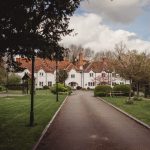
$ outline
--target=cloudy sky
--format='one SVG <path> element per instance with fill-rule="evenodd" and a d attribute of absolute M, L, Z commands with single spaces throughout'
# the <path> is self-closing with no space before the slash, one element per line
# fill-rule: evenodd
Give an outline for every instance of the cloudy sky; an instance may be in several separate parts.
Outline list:
<path fill-rule="evenodd" d="M 150 52 L 150 18 L 149 20 L 150 12 L 150 0 L 84 0 L 81 4 L 80 8 L 76 12 L 72 18 L 71 16 L 70 24 L 70 28 L 74 28 L 74 32 L 69 36 L 63 38 L 62 42 L 66 47 L 72 44 L 84 46 L 82 47 L 86 48 L 90 48 L 96 52 L 106 50 L 110 50 L 114 49 L 115 45 L 121 42 L 125 43 L 129 49 L 136 49 L 140 51 L 146 51 Z"/>

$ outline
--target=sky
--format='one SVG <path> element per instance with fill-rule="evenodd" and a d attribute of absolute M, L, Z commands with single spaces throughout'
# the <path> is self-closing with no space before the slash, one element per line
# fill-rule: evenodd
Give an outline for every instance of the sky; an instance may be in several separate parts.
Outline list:
<path fill-rule="evenodd" d="M 67 47 L 72 44 L 86 48 L 90 48 L 96 52 L 108 50 L 113 50 L 116 44 L 123 42 L 130 49 L 135 49 L 140 52 L 145 51 L 150 52 L 150 18 L 149 20 L 150 12 L 150 0 L 82 0 L 80 7 L 76 10 L 75 14 L 71 17 L 70 22 L 69 28 L 73 28 L 75 30 L 68 36 L 62 38 L 62 44 Z"/>

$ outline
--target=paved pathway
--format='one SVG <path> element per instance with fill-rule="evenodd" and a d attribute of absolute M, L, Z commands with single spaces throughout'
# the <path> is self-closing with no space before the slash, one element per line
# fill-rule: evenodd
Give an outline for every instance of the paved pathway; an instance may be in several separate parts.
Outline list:
<path fill-rule="evenodd" d="M 105 103 L 93 97 L 92 93 L 90 92 L 79 91 L 70 96 L 67 101 L 63 108 L 51 126 L 38 147 L 37 150 L 150 150 L 150 131 L 144 127 L 138 124 L 132 120 Z"/>

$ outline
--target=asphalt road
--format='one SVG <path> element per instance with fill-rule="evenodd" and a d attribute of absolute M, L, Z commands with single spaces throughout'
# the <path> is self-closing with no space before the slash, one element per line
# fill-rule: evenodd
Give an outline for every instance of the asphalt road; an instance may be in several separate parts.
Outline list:
<path fill-rule="evenodd" d="M 37 148 L 37 150 L 150 150 L 150 131 L 141 125 L 137 123 L 123 114 L 119 112 L 110 106 L 101 101 L 96 98 L 94 98 L 92 93 L 90 92 L 79 91 L 70 96 L 60 112 L 56 118 L 41 142 Z"/>

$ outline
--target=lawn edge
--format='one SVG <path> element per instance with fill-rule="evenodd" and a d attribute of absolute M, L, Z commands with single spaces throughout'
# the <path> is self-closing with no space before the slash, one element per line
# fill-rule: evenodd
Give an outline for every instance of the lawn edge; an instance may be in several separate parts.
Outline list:
<path fill-rule="evenodd" d="M 34 146 L 32 150 L 36 150 L 41 141 L 46 133 L 48 129 L 51 125 L 57 116 L 63 106 L 68 98 L 68 96 L 67 96 L 62 103 L 58 109 L 55 113 L 50 121 L 46 126 L 44 130 L 42 132 L 40 137 L 37 142 Z"/>
<path fill-rule="evenodd" d="M 134 117 L 128 113 L 114 105 L 109 102 L 108 102 L 102 98 L 98 97 L 97 98 L 110 106 L 111 106 L 117 110 L 118 111 L 122 113 L 128 117 L 136 122 L 141 125 L 148 129 L 150 129 L 150 126 L 149 125 Z"/>

